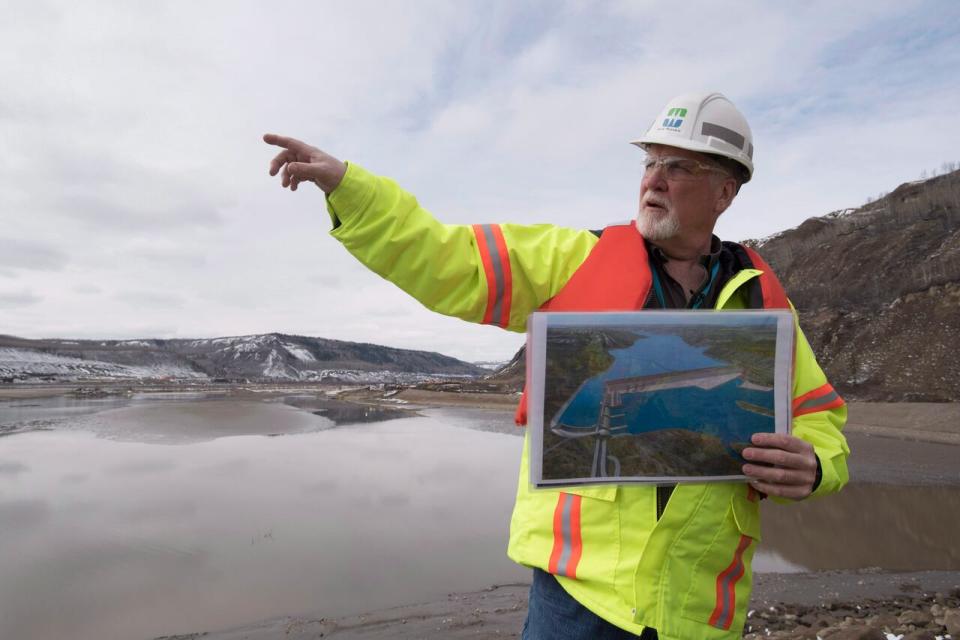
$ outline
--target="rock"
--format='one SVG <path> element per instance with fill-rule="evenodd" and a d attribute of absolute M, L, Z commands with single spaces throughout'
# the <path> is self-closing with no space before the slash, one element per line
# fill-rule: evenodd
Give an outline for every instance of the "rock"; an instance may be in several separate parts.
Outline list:
<path fill-rule="evenodd" d="M 933 620 L 933 616 L 928 612 L 920 610 L 910 610 L 902 612 L 897 619 L 901 625 L 914 625 L 917 627 L 923 627 L 929 624 Z"/>
<path fill-rule="evenodd" d="M 830 616 L 820 615 L 814 612 L 809 612 L 799 617 L 798 622 L 806 626 L 816 629 L 830 627 Z"/>
<path fill-rule="evenodd" d="M 924 629 L 921 629 L 912 631 L 903 636 L 902 640 L 935 640 L 938 636 L 931 631 Z"/>
<path fill-rule="evenodd" d="M 859 626 L 850 626 L 843 628 L 835 627 L 835 632 L 825 635 L 825 631 L 818 634 L 825 640 L 829 637 L 829 640 L 887 640 L 886 634 L 875 627 Z"/>
<path fill-rule="evenodd" d="M 890 613 L 882 613 L 872 618 L 868 619 L 868 625 L 881 629 L 886 629 L 891 631 L 897 627 L 900 623 L 900 622 L 896 616 Z"/>
<path fill-rule="evenodd" d="M 808 629 L 799 628 L 797 629 L 780 631 L 773 634 L 768 638 L 777 638 L 781 640 L 813 640 L 817 637 L 816 633 Z"/>
<path fill-rule="evenodd" d="M 960 637 L 960 609 L 955 608 L 945 610 L 943 618 L 943 625 L 946 629 L 947 633 L 956 638 Z"/>
<path fill-rule="evenodd" d="M 942 602 L 934 603 L 930 608 L 930 613 L 933 617 L 938 618 L 944 614 L 945 610 Z"/>

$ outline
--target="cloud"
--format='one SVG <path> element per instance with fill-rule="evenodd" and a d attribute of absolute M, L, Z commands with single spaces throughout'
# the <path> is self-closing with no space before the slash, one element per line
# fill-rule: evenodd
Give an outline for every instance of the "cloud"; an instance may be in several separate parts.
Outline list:
<path fill-rule="evenodd" d="M 4 292 L 0 291 L 0 307 L 26 307 L 38 304 L 43 301 L 43 298 L 27 290 L 22 290 L 18 292 Z"/>
<path fill-rule="evenodd" d="M 125 262 L 134 261 L 140 261 L 157 265 L 166 268 L 174 266 L 200 270 L 208 266 L 210 261 L 202 246 L 188 240 L 183 241 L 179 244 L 171 242 L 163 237 L 146 236 L 132 237 L 117 252 L 123 254 Z"/>
<path fill-rule="evenodd" d="M 67 256 L 64 251 L 44 244 L 10 238 L 0 237 L 0 268 L 47 270 L 62 270 L 67 263 Z"/>
<path fill-rule="evenodd" d="M 5 172 L 11 184 L 25 185 L 18 189 L 10 188 L 0 198 L 27 215 L 32 214 L 40 219 L 70 226 L 83 226 L 93 231 L 112 234 L 119 232 L 190 227 L 211 227 L 223 224 L 219 209 L 231 203 L 228 195 L 218 195 L 182 170 L 146 166 L 138 158 L 122 159 L 120 150 L 85 148 L 57 139 L 45 141 L 43 147 L 29 147 L 19 151 L 18 166 Z M 31 180 L 35 171 L 42 167 L 46 180 L 57 185 L 56 189 L 40 189 Z"/>
<path fill-rule="evenodd" d="M 306 278 L 307 282 L 312 285 L 316 285 L 328 289 L 340 289 L 345 283 L 343 279 L 337 275 L 323 274 L 319 275 L 313 275 Z"/>
<path fill-rule="evenodd" d="M 122 291 L 114 294 L 114 298 L 135 308 L 143 306 L 151 307 L 183 309 L 186 303 L 183 297 L 173 293 L 141 290 L 142 291 Z"/>
<path fill-rule="evenodd" d="M 74 286 L 72 289 L 73 292 L 85 295 L 94 295 L 102 293 L 103 289 L 99 286 L 87 283 L 82 283 Z"/>

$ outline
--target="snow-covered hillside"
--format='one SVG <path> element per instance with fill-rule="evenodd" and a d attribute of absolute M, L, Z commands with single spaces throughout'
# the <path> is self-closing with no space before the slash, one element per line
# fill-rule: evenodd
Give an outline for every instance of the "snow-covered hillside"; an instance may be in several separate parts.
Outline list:
<path fill-rule="evenodd" d="M 255 381 L 338 381 L 352 383 L 411 383 L 443 377 L 475 377 L 485 373 L 482 368 L 437 353 L 397 349 L 376 345 L 279 334 L 256 335 L 184 340 L 147 339 L 118 341 L 60 340 L 30 340 L 0 335 L 0 381 L 39 379 L 60 380 L 96 379 L 155 379 Z"/>
<path fill-rule="evenodd" d="M 164 365 L 133 366 L 95 360 L 89 360 L 27 349 L 9 348 L 0 348 L 0 378 L 45 378 L 53 377 L 66 380 L 87 379 L 162 379 L 166 378 L 185 379 L 207 379 L 207 375 L 201 372 L 178 366 Z"/>

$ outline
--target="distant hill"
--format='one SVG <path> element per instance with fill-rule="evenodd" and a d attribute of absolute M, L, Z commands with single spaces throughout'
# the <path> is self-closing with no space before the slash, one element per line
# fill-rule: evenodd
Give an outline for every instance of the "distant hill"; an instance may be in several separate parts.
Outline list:
<path fill-rule="evenodd" d="M 960 402 L 960 184 L 960 170 L 927 180 L 903 184 L 887 195 L 860 208 L 844 210 L 809 219 L 797 227 L 763 240 L 748 240 L 775 269 L 800 315 L 802 327 L 831 383 L 848 399 L 902 402 L 909 401 Z M 523 383 L 525 353 L 522 347 L 510 363 L 492 375 L 490 379 L 520 389 Z"/>
<path fill-rule="evenodd" d="M 960 401 L 960 254 L 960 170 L 927 180 L 903 184 L 887 195 L 860 208 L 836 212 L 814 219 L 754 245 L 779 275 L 800 315 L 802 326 L 832 384 L 848 399 L 899 401 Z"/>
<path fill-rule="evenodd" d="M 411 383 L 439 377 L 475 377 L 487 373 L 486 369 L 437 353 L 399 349 L 372 344 L 348 342 L 319 338 L 272 333 L 257 335 L 203 339 L 83 340 L 34 340 L 0 335 L 0 381 L 26 380 L 139 379 L 285 381 L 400 382 Z"/>

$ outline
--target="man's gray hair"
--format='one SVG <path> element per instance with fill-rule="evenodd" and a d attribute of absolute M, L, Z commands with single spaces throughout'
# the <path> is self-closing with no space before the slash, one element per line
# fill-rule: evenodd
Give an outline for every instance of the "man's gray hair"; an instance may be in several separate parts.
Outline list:
<path fill-rule="evenodd" d="M 716 164 L 725 170 L 730 176 L 736 180 L 737 184 L 736 190 L 738 193 L 740 188 L 749 178 L 749 172 L 742 164 L 732 159 L 716 154 L 704 154 L 708 157 Z"/>

